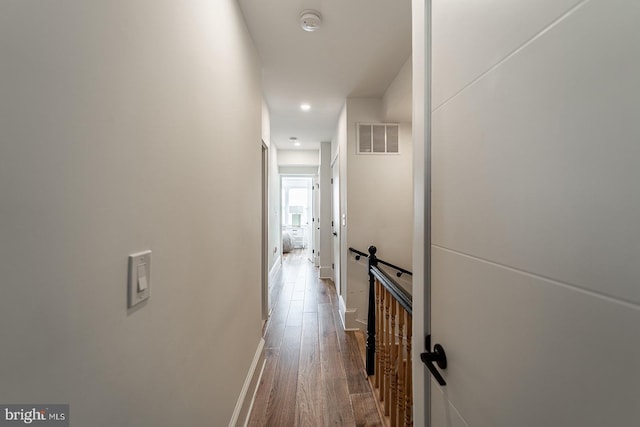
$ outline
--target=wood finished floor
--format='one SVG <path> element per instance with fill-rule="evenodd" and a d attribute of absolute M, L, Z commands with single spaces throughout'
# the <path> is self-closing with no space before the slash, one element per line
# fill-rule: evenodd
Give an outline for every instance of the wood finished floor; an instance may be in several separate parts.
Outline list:
<path fill-rule="evenodd" d="M 281 273 L 272 291 L 273 311 L 265 329 L 266 353 L 266 363 L 250 417 L 249 426 L 383 426 L 365 372 L 361 352 L 363 341 L 362 335 L 344 331 L 339 318 L 336 291 L 332 283 L 318 278 L 317 271 L 300 250 L 285 255 Z"/>

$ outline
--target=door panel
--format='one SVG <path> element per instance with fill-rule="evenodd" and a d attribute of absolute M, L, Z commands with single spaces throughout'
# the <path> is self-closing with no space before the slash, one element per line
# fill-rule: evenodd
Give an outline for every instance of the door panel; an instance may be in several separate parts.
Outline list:
<path fill-rule="evenodd" d="M 635 303 L 640 303 L 637 268 L 640 228 L 635 225 L 640 215 L 639 166 L 640 146 L 635 139 L 640 133 L 640 98 L 639 3 L 615 2 L 620 8 L 601 0 L 587 4 L 433 114 L 433 243 Z M 593 32 L 595 21 L 607 31 Z"/>
<path fill-rule="evenodd" d="M 582 0 L 492 0 L 489 5 L 485 1 L 434 0 L 432 9 L 433 15 L 438 17 L 433 23 L 433 80 L 432 107 L 437 108 L 462 89 L 466 85 L 503 59 Z"/>
<path fill-rule="evenodd" d="M 622 426 L 631 424 L 622 422 L 640 419 L 640 408 L 637 404 L 640 391 L 638 376 L 640 372 L 640 310 L 623 303 L 616 303 L 549 280 L 440 248 L 434 247 L 432 251 L 432 337 L 446 349 L 449 367 L 442 373 L 448 384 L 445 388 L 451 403 L 472 426 L 498 427 L 503 426 L 533 427 L 542 426 Z M 611 398 L 614 383 L 616 398 Z"/>
<path fill-rule="evenodd" d="M 446 393 L 447 389 L 446 388 L 440 388 L 435 380 L 433 381 L 429 381 L 431 384 L 431 408 L 432 412 L 431 417 L 433 426 L 460 427 L 470 427 L 468 425 L 454 406 L 450 402 Z"/>
<path fill-rule="evenodd" d="M 555 23 L 532 40 L 522 40 L 520 49 L 476 81 L 459 82 L 456 96 L 433 112 L 431 151 L 431 342 L 442 344 L 447 353 L 446 387 L 431 384 L 431 426 L 513 427 L 564 426 L 596 427 L 636 425 L 640 415 L 640 291 L 637 266 L 640 261 L 640 195 L 637 184 L 640 180 L 640 102 L 640 2 L 590 0 L 566 15 L 557 10 Z M 448 44 L 443 32 L 432 37 L 450 49 L 450 58 L 434 56 L 434 69 L 456 68 L 456 42 Z M 484 2 L 485 11 L 463 19 L 481 19 L 487 15 L 504 18 L 497 3 Z M 457 18 L 440 16 L 434 5 L 432 20 Z M 473 9 L 447 9 L 452 13 L 473 13 Z M 434 72 L 433 87 L 442 83 Z M 471 37 L 461 31 L 457 37 Z"/>

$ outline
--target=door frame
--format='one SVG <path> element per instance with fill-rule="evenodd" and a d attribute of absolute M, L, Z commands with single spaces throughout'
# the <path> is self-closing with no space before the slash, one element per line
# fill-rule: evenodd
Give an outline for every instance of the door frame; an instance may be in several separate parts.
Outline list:
<path fill-rule="evenodd" d="M 342 249 L 340 240 L 341 236 L 340 215 L 341 210 L 340 205 L 340 190 L 339 186 L 340 180 L 340 173 L 339 169 L 340 165 L 339 153 L 337 153 L 331 163 L 332 208 L 331 217 L 331 232 L 333 237 L 332 242 L 332 263 L 334 284 L 338 298 L 341 298 L 342 293 L 341 272 L 342 271 L 341 258 Z"/>
<path fill-rule="evenodd" d="M 261 294 L 262 320 L 265 321 L 268 319 L 270 310 L 269 297 L 269 147 L 262 140 L 261 165 L 261 195 L 262 199 L 261 204 L 261 226 L 262 230 L 261 255 Z"/>
<path fill-rule="evenodd" d="M 304 173 L 280 173 L 280 204 L 281 208 L 280 229 L 281 238 L 283 233 L 283 222 L 286 214 L 285 211 L 284 201 L 289 198 L 285 194 L 285 189 L 284 184 L 286 179 L 301 179 L 308 180 L 310 184 L 305 187 L 308 191 L 309 216 L 313 218 L 316 207 L 316 202 L 314 196 L 314 183 L 318 174 Z M 309 262 L 314 262 L 312 258 L 308 256 L 312 251 L 315 245 L 315 239 L 313 233 L 313 224 L 310 220 L 308 225 L 305 230 L 307 248 L 302 248 Z M 280 247 L 282 248 L 282 241 Z M 281 254 L 283 254 L 282 249 Z"/>
<path fill-rule="evenodd" d="M 425 336 L 429 334 L 430 330 L 431 250 L 431 201 L 430 197 L 431 181 L 430 165 L 431 155 L 431 0 L 412 0 L 412 112 L 414 191 L 413 291 L 413 333 L 412 342 L 413 378 L 414 426 L 430 426 L 430 376 L 425 366 L 421 363 L 420 355 L 424 350 Z"/>

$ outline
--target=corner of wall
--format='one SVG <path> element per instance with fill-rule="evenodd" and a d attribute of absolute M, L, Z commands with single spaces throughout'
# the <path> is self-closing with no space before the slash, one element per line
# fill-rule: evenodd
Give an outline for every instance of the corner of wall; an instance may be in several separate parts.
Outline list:
<path fill-rule="evenodd" d="M 319 277 L 322 279 L 333 279 L 333 268 L 330 266 L 320 266 L 319 269 Z"/>
<path fill-rule="evenodd" d="M 269 108 L 266 102 L 263 97 L 262 102 L 262 116 L 261 125 L 262 123 L 261 130 L 262 140 L 267 147 L 271 148 L 270 127 L 270 113 Z"/>
<path fill-rule="evenodd" d="M 353 331 L 360 330 L 359 321 L 358 323 L 356 315 L 358 310 L 354 308 L 347 308 L 344 300 L 341 294 L 339 297 L 339 310 L 340 318 L 342 322 L 343 329 L 346 331 Z"/>

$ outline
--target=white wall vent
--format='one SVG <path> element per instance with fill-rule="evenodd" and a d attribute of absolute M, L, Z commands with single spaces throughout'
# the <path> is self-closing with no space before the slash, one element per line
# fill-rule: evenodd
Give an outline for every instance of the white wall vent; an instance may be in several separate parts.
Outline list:
<path fill-rule="evenodd" d="M 399 128 L 398 124 L 376 123 L 357 123 L 357 154 L 387 154 L 391 153 L 396 154 L 399 152 Z"/>

